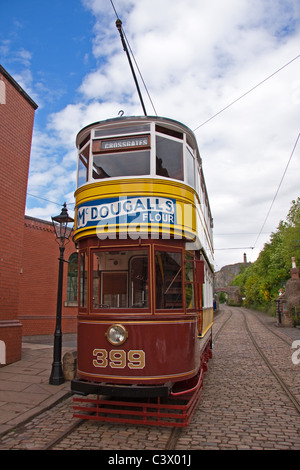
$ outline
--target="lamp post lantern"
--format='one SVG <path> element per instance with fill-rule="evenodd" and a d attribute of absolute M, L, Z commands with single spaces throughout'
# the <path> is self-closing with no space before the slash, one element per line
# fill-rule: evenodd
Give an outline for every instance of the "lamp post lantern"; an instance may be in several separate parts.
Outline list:
<path fill-rule="evenodd" d="M 57 300 L 56 323 L 54 338 L 54 344 L 52 370 L 49 381 L 50 384 L 55 385 L 59 385 L 64 382 L 64 378 L 61 361 L 62 343 L 61 318 L 62 308 L 63 271 L 65 245 L 69 242 L 73 227 L 68 226 L 69 223 L 73 223 L 75 221 L 68 214 L 66 203 L 64 203 L 60 215 L 52 217 L 52 221 L 56 238 L 59 245 L 60 254 L 59 261 L 59 270 L 58 283 Z"/>

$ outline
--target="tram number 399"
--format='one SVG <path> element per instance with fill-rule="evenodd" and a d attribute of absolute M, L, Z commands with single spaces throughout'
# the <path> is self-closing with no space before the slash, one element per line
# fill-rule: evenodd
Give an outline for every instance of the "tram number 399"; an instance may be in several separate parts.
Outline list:
<path fill-rule="evenodd" d="M 142 350 L 131 350 L 127 352 L 123 350 L 110 350 L 109 352 L 105 349 L 93 349 L 93 356 L 95 356 L 93 363 L 94 366 L 104 368 L 108 366 L 112 368 L 125 368 L 126 366 L 131 369 L 143 369 L 145 366 L 145 352 Z"/>

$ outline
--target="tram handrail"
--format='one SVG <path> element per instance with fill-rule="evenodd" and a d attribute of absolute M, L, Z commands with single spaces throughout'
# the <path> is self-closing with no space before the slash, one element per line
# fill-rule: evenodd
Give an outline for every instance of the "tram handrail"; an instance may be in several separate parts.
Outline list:
<path fill-rule="evenodd" d="M 165 291 L 164 294 L 166 295 L 172 286 L 180 272 L 182 271 L 182 267 L 181 266 L 171 281 L 169 285 Z"/>

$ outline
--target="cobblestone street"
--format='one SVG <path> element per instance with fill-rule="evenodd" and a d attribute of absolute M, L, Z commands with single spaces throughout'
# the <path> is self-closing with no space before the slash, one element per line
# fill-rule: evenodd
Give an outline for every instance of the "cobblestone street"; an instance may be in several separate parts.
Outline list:
<path fill-rule="evenodd" d="M 56 444 L 53 440 L 73 423 L 77 422 L 72 416 L 72 398 L 68 399 L 39 415 L 22 426 L 0 437 L 0 449 L 43 449 L 53 441 L 52 449 L 71 450 L 163 450 L 167 448 L 176 451 L 215 450 L 300 450 L 300 418 L 299 411 L 258 353 L 245 327 L 246 321 L 256 340 L 286 385 L 293 393 L 297 404 L 300 400 L 300 364 L 292 364 L 292 342 L 300 337 L 300 330 L 294 329 L 275 328 L 274 319 L 243 309 L 226 307 L 216 318 L 214 329 L 215 340 L 212 358 L 205 376 L 202 397 L 191 423 L 188 427 L 180 429 L 171 447 L 169 441 L 172 429 L 163 427 L 123 424 L 114 424 L 89 421 L 79 422 L 77 427 Z"/>

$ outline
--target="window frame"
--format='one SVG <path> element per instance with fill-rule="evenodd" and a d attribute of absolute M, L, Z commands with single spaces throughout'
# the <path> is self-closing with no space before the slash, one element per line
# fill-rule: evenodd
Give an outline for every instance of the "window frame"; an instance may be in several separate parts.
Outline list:
<path fill-rule="evenodd" d="M 79 281 L 78 290 L 78 306 L 79 312 L 88 312 L 89 298 L 89 258 L 88 253 L 86 249 L 79 251 L 78 268 L 78 283 Z M 86 276 L 82 276 L 83 273 L 86 273 Z M 84 267 L 84 269 L 81 268 Z M 83 259 L 83 264 L 82 262 Z"/>
<path fill-rule="evenodd" d="M 148 176 L 156 178 L 160 177 L 182 182 L 189 185 L 198 192 L 199 188 L 199 164 L 201 167 L 195 146 L 191 143 L 191 139 L 188 133 L 175 128 L 169 128 L 154 122 L 144 124 L 134 123 L 126 128 L 94 128 L 82 141 L 78 148 L 77 177 L 77 188 L 89 183 L 104 179 L 113 179 Z M 126 152 L 132 155 L 139 151 L 149 151 L 147 167 L 145 172 L 137 174 L 110 176 L 94 177 L 94 160 L 95 156 L 104 154 L 113 156 L 121 153 Z M 180 145 L 181 151 L 180 160 L 178 170 L 181 175 L 177 175 L 158 174 L 158 158 L 162 158 L 157 155 L 157 139 L 159 138 Z M 125 146 L 120 148 L 116 147 L 105 149 L 101 147 L 102 143 L 108 142 L 117 143 L 123 141 L 138 140 L 142 140 L 147 137 L 147 143 L 139 145 Z M 194 171 L 188 167 L 191 159 L 193 159 Z M 85 177 L 80 176 L 80 172 L 86 167 Z M 189 181 L 194 173 L 193 184 Z M 165 169 L 174 171 L 168 162 L 169 168 Z M 88 155 L 84 155 L 87 150 Z"/>
<path fill-rule="evenodd" d="M 78 150 L 78 155 L 77 176 L 77 188 L 81 187 L 89 181 L 89 175 L 90 147 L 90 142 L 88 139 L 88 142 Z M 85 181 L 81 183 L 80 182 L 80 171 L 84 169 L 83 168 L 84 166 L 86 170 L 85 173 Z M 85 154 L 87 150 L 87 155 L 85 155 Z"/>
<path fill-rule="evenodd" d="M 90 278 L 92 282 L 90 284 L 90 312 L 97 315 L 106 314 L 110 314 L 117 315 L 121 313 L 134 315 L 137 314 L 151 314 L 151 296 L 148 294 L 147 305 L 143 307 L 142 306 L 134 307 L 130 305 L 130 288 L 131 260 L 137 257 L 147 257 L 147 279 L 148 293 L 151 292 L 151 277 L 150 262 L 151 258 L 150 247 L 149 245 L 136 246 L 138 245 L 130 246 L 123 245 L 125 246 L 111 247 L 112 246 L 95 247 L 91 248 L 90 253 L 91 264 L 90 273 Z M 127 264 L 127 270 L 122 269 L 118 270 L 114 270 L 104 269 L 100 271 L 101 280 L 100 278 L 99 299 L 100 301 L 102 297 L 102 273 L 115 273 L 120 272 L 127 274 L 127 286 L 126 297 L 127 307 L 111 307 L 107 306 L 99 307 L 94 307 L 94 264 L 93 260 L 96 253 L 115 252 L 121 252 L 119 251 L 128 252 L 135 252 L 133 256 L 129 256 Z"/>
<path fill-rule="evenodd" d="M 185 313 L 185 305 L 184 301 L 185 297 L 184 284 L 184 269 L 183 265 L 184 253 L 184 248 L 171 246 L 168 246 L 157 244 L 154 245 L 153 257 L 154 285 L 153 293 L 154 309 L 154 314 L 165 314 L 167 313 L 172 314 L 176 314 L 176 313 L 180 314 Z M 181 292 L 182 306 L 177 308 L 157 308 L 157 296 L 156 261 L 156 253 L 159 251 L 169 253 L 179 253 L 181 256 Z"/>
<path fill-rule="evenodd" d="M 195 191 L 197 186 L 196 181 L 197 173 L 196 160 L 193 148 L 189 146 L 186 142 L 185 147 L 185 170 L 186 172 L 185 183 L 192 187 Z M 193 185 L 189 180 L 192 175 L 193 179 Z M 193 168 L 190 168 L 189 162 L 191 162 L 192 160 Z"/>
<path fill-rule="evenodd" d="M 184 268 L 185 266 L 184 281 L 185 301 L 186 303 L 185 308 L 186 312 L 198 311 L 202 309 L 201 303 L 202 295 L 201 291 L 204 281 L 204 261 L 198 257 L 200 252 L 191 250 L 185 250 Z M 187 285 L 193 285 L 194 306 L 190 307 L 187 306 L 186 289 Z M 186 270 L 187 263 L 192 263 L 193 275 L 193 280 L 191 281 L 187 280 Z M 187 259 L 187 255 L 192 257 L 189 259 Z"/>
<path fill-rule="evenodd" d="M 185 183 L 185 170 L 184 166 L 185 166 L 184 144 L 184 139 L 182 139 L 176 138 L 171 135 L 165 133 L 161 133 L 156 130 L 155 133 L 155 166 L 154 164 L 155 169 L 153 177 L 161 177 L 169 179 L 172 179 L 181 182 Z M 157 171 L 157 163 L 160 158 L 160 157 L 157 153 L 157 138 L 161 138 L 167 141 L 175 142 L 181 146 L 181 172 L 182 178 L 178 178 L 173 176 L 163 175 L 158 174 Z"/>
<path fill-rule="evenodd" d="M 145 176 L 151 176 L 151 129 L 149 132 L 131 134 L 117 135 L 112 134 L 112 135 L 101 136 L 101 138 L 93 138 L 91 145 L 91 158 L 92 162 L 91 169 L 91 181 L 97 181 L 100 179 L 108 179 Z M 130 173 L 130 175 L 123 175 L 105 176 L 97 178 L 94 175 L 95 157 L 105 155 L 111 157 L 112 160 L 114 156 L 118 156 L 121 154 L 134 155 L 139 152 L 147 152 L 146 156 L 148 159 L 148 171 L 136 174 Z M 111 142 L 117 144 L 119 141 L 121 146 L 122 141 L 127 141 L 142 140 L 147 138 L 147 143 L 138 145 L 130 145 L 122 147 L 102 148 L 102 144 Z"/>

